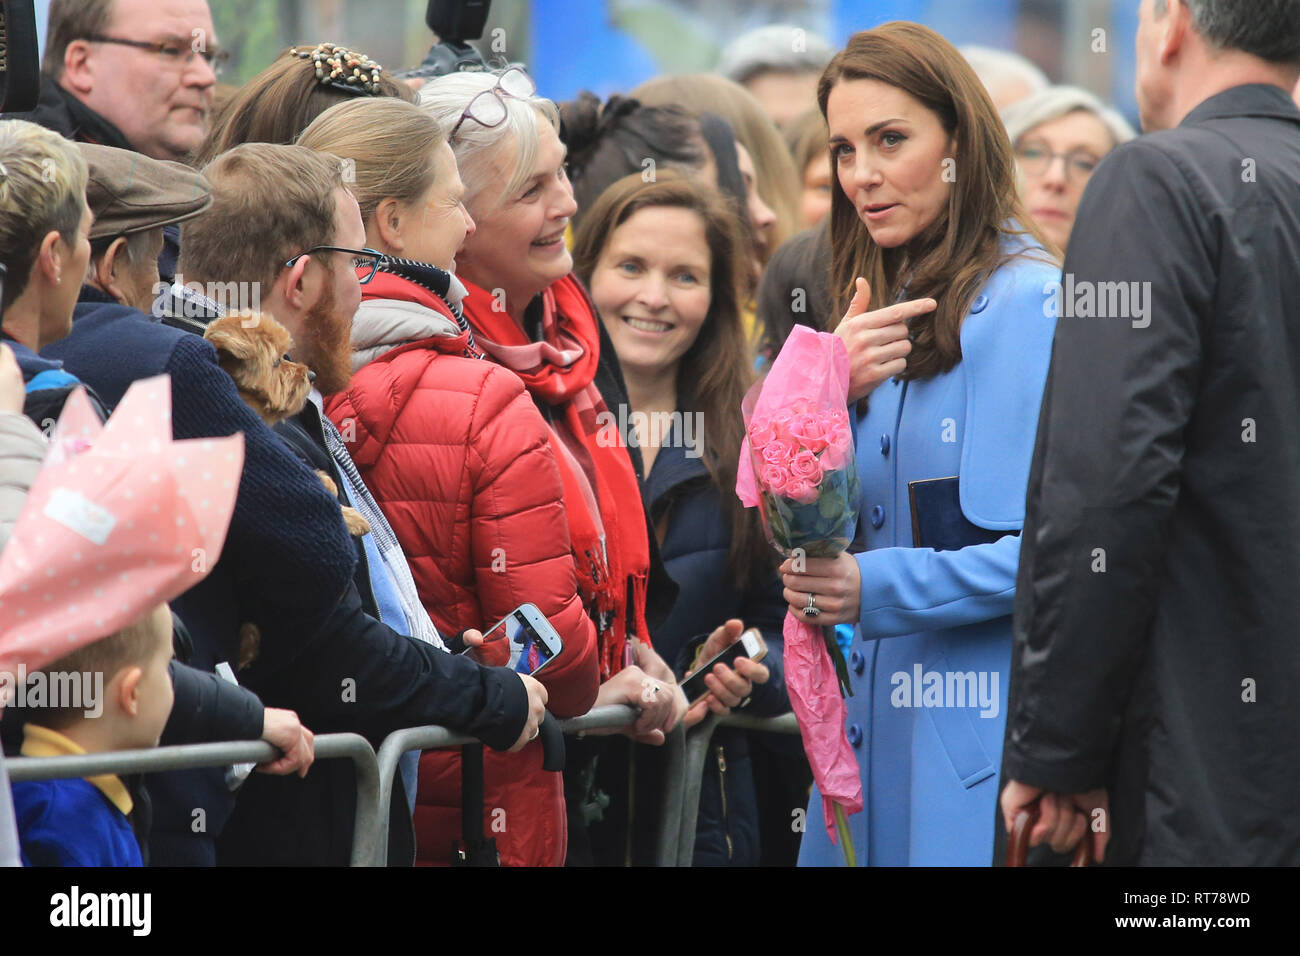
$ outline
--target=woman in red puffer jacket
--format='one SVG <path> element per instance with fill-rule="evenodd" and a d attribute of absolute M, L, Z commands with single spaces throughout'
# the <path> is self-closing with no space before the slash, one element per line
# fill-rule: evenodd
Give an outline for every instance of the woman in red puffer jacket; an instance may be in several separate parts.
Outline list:
<path fill-rule="evenodd" d="M 516 375 L 480 357 L 458 307 L 465 290 L 452 274 L 455 254 L 475 226 L 460 201 L 463 189 L 451 151 L 433 119 L 414 106 L 393 98 L 340 103 L 317 118 L 298 140 L 301 145 L 335 154 L 349 164 L 350 186 L 360 205 L 369 245 L 388 257 L 367 284 L 352 329 L 354 375 L 347 391 L 326 398 L 326 409 L 403 547 L 423 604 L 438 627 L 450 635 L 467 628 L 486 630 L 523 602 L 536 604 L 563 638 L 564 650 L 539 677 L 549 692 L 548 709 L 561 718 L 585 713 L 596 699 L 598 675 L 594 626 L 578 594 L 558 470 L 550 447 L 549 430 Z M 494 836 L 505 865 L 562 865 L 567 838 L 561 774 L 542 771 L 540 742 L 515 755 L 485 752 L 485 833 Z M 449 863 L 460 837 L 460 765 L 457 751 L 427 751 L 420 759 L 415 816 L 418 864 Z"/>

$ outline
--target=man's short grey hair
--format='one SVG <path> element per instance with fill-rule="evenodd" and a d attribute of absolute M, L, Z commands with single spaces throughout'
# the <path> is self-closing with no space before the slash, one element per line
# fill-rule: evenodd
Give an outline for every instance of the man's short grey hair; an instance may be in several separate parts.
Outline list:
<path fill-rule="evenodd" d="M 1092 114 L 1105 126 L 1113 141 L 1112 148 L 1133 139 L 1138 133 L 1119 112 L 1106 105 L 1091 92 L 1074 86 L 1052 86 L 1015 103 L 1003 111 L 1002 116 L 1011 142 L 1015 144 L 1026 134 L 1038 126 L 1069 114 L 1081 111 Z"/>
<path fill-rule="evenodd" d="M 1047 88 L 1050 84 L 1044 72 L 1025 57 L 1015 53 L 977 45 L 966 45 L 958 49 L 970 65 L 985 87 L 991 94 L 1005 85 L 1019 83 L 1026 87 L 1027 93 L 1036 93 Z"/>
<path fill-rule="evenodd" d="M 756 28 L 738 37 L 724 48 L 715 72 L 741 84 L 764 72 L 799 73 L 823 71 L 836 51 L 831 44 L 819 35 L 787 23 Z"/>
<path fill-rule="evenodd" d="M 1217 49 L 1238 50 L 1272 63 L 1300 66 L 1300 0 L 1182 0 L 1190 11 L 1194 28 Z M 1168 13 L 1168 0 L 1154 0 L 1154 12 L 1158 18 Z"/>
<path fill-rule="evenodd" d="M 102 258 L 116 239 L 125 237 L 126 243 L 123 249 L 127 265 L 134 268 L 149 258 L 157 258 L 153 254 L 153 245 L 156 238 L 154 229 L 144 229 L 122 235 L 101 237 L 91 242 L 91 256 L 87 269 L 87 276 L 93 275 L 96 262 Z M 163 227 L 156 227 L 160 232 Z"/>
<path fill-rule="evenodd" d="M 559 132 L 559 111 L 551 100 L 536 96 L 520 99 L 498 91 L 507 113 L 505 121 L 494 127 L 487 127 L 467 117 L 450 143 L 465 187 L 465 205 L 475 217 L 490 211 L 477 206 L 480 195 L 488 184 L 499 179 L 492 163 L 511 149 L 515 150 L 513 168 L 507 171 L 504 197 L 513 195 L 529 180 L 536 161 L 542 122 L 548 122 Z M 474 96 L 497 86 L 498 74 L 485 72 L 458 72 L 430 80 L 419 92 L 418 105 L 431 114 L 448 138 Z"/>

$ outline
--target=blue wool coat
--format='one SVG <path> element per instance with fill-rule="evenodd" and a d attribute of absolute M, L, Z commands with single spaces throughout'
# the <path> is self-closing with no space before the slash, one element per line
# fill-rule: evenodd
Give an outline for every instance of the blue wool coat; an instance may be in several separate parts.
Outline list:
<path fill-rule="evenodd" d="M 856 424 L 857 460 L 862 490 L 858 562 L 861 573 L 861 613 L 848 660 L 854 695 L 848 699 L 847 736 L 860 765 L 865 807 L 849 821 L 859 865 L 990 865 L 1009 675 L 1012 605 L 1021 538 L 1011 533 L 994 542 L 945 551 L 913 547 L 908 482 L 959 476 L 961 512 L 974 525 L 990 530 L 1018 531 L 1023 525 L 1026 486 L 1055 324 L 1045 313 L 1045 287 L 1059 279 L 1060 269 L 1043 258 L 1015 258 L 997 270 L 974 300 L 961 329 L 962 361 L 948 372 L 923 381 L 886 381 L 871 394 L 867 411 Z M 800 865 L 843 865 L 842 849 L 831 844 L 824 828 L 820 794 L 814 786 L 800 857 Z"/>

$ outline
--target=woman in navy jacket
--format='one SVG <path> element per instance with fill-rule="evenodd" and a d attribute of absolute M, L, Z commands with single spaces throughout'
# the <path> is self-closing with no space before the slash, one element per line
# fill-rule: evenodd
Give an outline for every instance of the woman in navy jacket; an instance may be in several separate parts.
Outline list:
<path fill-rule="evenodd" d="M 646 183 L 638 173 L 620 180 L 604 192 L 584 218 L 575 240 L 575 270 L 588 286 L 618 356 L 628 386 L 630 435 L 636 435 L 646 467 L 645 498 L 665 564 L 681 591 L 668 619 L 654 632 L 655 647 L 679 674 L 692 671 L 724 644 L 702 637 L 727 620 L 727 643 L 737 638 L 743 625 L 761 628 L 770 651 L 764 664 L 741 658 L 733 670 L 721 665 L 705 679 L 711 693 L 688 710 L 686 724 L 746 703 L 750 714 L 776 714 L 789 709 L 780 677 L 780 625 L 785 613 L 773 557 L 753 515 L 742 510 L 733 489 L 743 427 L 740 404 L 751 379 L 752 358 L 744 341 L 739 305 L 746 250 L 741 223 L 716 191 L 667 171 Z M 757 804 L 745 732 L 719 730 L 712 739 L 703 786 L 694 860 L 700 864 L 757 864 L 759 860 Z"/>
<path fill-rule="evenodd" d="M 861 767 L 865 808 L 848 819 L 858 858 L 873 865 L 989 865 L 1006 708 L 1012 610 L 1027 478 L 1054 328 L 1049 292 L 1060 271 L 1016 197 L 1011 146 L 991 102 L 972 70 L 945 39 L 917 24 L 893 23 L 855 35 L 827 67 L 818 88 L 838 184 L 831 213 L 832 289 L 853 368 L 849 400 L 870 399 L 857 409 L 857 460 L 862 487 L 859 553 L 809 560 L 804 574 L 784 565 L 785 599 L 809 623 L 858 625 L 848 661 L 854 696 L 849 699 L 846 734 Z M 822 826 L 808 826 L 799 862 L 822 866 L 843 860 Z M 814 790 L 809 818 L 821 820 L 821 796 Z"/>

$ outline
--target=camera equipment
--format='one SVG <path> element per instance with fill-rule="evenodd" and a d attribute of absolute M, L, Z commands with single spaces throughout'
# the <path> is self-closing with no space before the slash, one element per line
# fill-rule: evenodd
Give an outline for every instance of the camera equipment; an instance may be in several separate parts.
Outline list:
<path fill-rule="evenodd" d="M 0 0 L 0 113 L 27 112 L 35 109 L 39 100 L 40 72 L 34 0 Z"/>
<path fill-rule="evenodd" d="M 484 71 L 487 66 L 481 54 L 466 41 L 481 38 L 492 0 L 428 0 L 425 20 L 430 30 L 437 34 L 439 41 L 430 50 L 421 64 L 416 68 L 395 74 L 398 78 L 430 78 L 462 71 Z"/>

